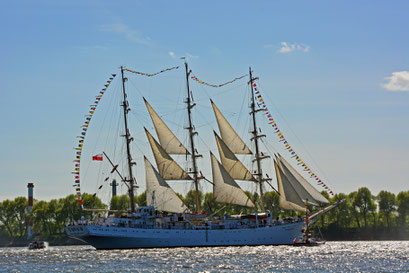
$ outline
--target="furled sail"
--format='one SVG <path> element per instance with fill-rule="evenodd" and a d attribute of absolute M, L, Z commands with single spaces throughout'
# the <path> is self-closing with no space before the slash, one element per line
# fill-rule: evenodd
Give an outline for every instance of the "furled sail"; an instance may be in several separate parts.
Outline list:
<path fill-rule="evenodd" d="M 297 193 L 274 159 L 274 164 L 276 172 L 278 188 L 279 196 L 279 204 L 281 208 L 288 210 L 295 210 L 305 212 L 305 206 L 304 202 L 301 198 Z"/>
<path fill-rule="evenodd" d="M 235 155 L 228 147 L 220 137 L 214 132 L 219 153 L 222 165 L 229 174 L 234 180 L 238 180 L 257 181 L 254 177 L 250 172 Z"/>
<path fill-rule="evenodd" d="M 190 180 L 192 179 L 169 155 L 162 147 L 145 128 L 145 131 L 151 147 L 160 175 L 166 180 Z"/>
<path fill-rule="evenodd" d="M 286 171 L 288 171 L 294 179 L 298 182 L 299 182 L 302 187 L 308 194 L 308 201 L 309 203 L 313 203 L 315 201 L 322 203 L 329 204 L 330 202 L 317 190 L 303 177 L 279 154 L 278 155 L 278 159 L 281 163 Z"/>
<path fill-rule="evenodd" d="M 170 154 L 190 154 L 187 150 L 183 145 L 163 121 L 151 106 L 144 97 L 145 104 L 152 120 L 154 126 L 160 143 L 166 152 Z"/>
<path fill-rule="evenodd" d="M 222 165 L 218 161 L 214 155 L 210 152 L 211 159 L 213 179 L 213 192 L 216 203 L 217 202 L 233 204 L 250 207 L 256 207 L 253 203 L 240 187 L 228 173 Z"/>
<path fill-rule="evenodd" d="M 211 99 L 211 102 L 218 125 L 220 133 L 222 138 L 225 143 L 234 154 L 253 154 L 243 141 L 238 135 L 225 118 L 221 113 L 220 111 L 213 102 Z"/>
<path fill-rule="evenodd" d="M 160 175 L 155 169 L 146 157 L 144 157 L 146 176 L 146 190 L 147 206 L 155 206 L 156 210 L 178 213 L 190 212 L 189 210 L 183 202 Z"/>

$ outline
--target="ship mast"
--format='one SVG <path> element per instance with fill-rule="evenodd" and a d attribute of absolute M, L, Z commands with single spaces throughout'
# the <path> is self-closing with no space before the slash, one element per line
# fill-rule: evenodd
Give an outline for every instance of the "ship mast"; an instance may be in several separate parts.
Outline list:
<path fill-rule="evenodd" d="M 187 96 L 186 100 L 188 116 L 188 121 L 189 123 L 187 128 L 189 132 L 189 136 L 191 152 L 191 157 L 193 170 L 192 171 L 195 188 L 195 210 L 196 214 L 201 212 L 201 207 L 199 197 L 199 187 L 198 182 L 200 178 L 198 175 L 197 165 L 196 158 L 201 157 L 201 155 L 197 154 L 194 144 L 194 136 L 198 133 L 194 131 L 194 129 L 193 124 L 192 126 L 191 109 L 197 104 L 193 103 L 192 103 L 190 90 L 189 85 L 189 76 L 191 72 L 191 71 L 188 70 L 188 65 L 186 61 L 185 62 L 186 79 L 187 91 Z"/>
<path fill-rule="evenodd" d="M 263 196 L 263 186 L 262 184 L 264 181 L 262 174 L 261 160 L 267 157 L 267 156 L 260 154 L 259 147 L 258 139 L 265 136 L 266 135 L 259 135 L 257 132 L 256 119 L 256 115 L 255 117 L 256 112 L 263 110 L 261 109 L 255 109 L 255 98 L 253 88 L 253 81 L 257 79 L 252 77 L 252 71 L 250 66 L 249 71 L 249 75 L 250 79 L 249 83 L 251 88 L 251 111 L 250 113 L 252 116 L 253 131 L 251 132 L 254 136 L 250 140 L 254 140 L 255 146 L 255 159 L 257 166 L 257 171 L 256 175 L 257 179 L 257 183 L 259 184 L 260 198 L 260 205 L 262 210 L 264 210 L 264 206 L 262 198 Z"/>
<path fill-rule="evenodd" d="M 126 176 L 123 180 L 128 186 L 128 192 L 130 200 L 131 206 L 131 212 L 135 212 L 134 193 L 134 179 L 132 171 L 132 165 L 134 165 L 134 162 L 132 162 L 132 158 L 130 152 L 130 143 L 133 139 L 130 135 L 127 122 L 127 115 L 130 110 L 125 89 L 125 84 L 126 78 L 124 78 L 124 71 L 122 65 L 121 68 L 122 83 L 123 97 L 123 103 L 120 105 L 123 106 L 124 119 L 125 135 L 122 136 L 125 137 L 127 153 L 127 158 L 129 174 L 129 178 L 127 180 Z"/>

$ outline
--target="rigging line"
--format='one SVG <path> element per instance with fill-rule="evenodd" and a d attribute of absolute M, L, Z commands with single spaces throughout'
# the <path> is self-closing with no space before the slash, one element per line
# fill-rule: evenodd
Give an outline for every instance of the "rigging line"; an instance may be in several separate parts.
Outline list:
<path fill-rule="evenodd" d="M 112 110 L 111 111 L 111 113 L 107 112 L 106 113 L 104 117 L 100 131 L 100 132 L 104 131 L 108 132 L 106 135 L 105 146 L 103 147 L 108 147 L 108 143 L 111 138 L 110 136 L 111 129 L 114 123 L 113 121 L 116 120 L 118 121 L 117 123 L 119 124 L 118 116 L 115 116 L 114 112 L 116 111 Z M 101 175 L 104 176 L 104 171 L 107 168 L 103 169 L 104 165 L 102 164 L 101 163 L 100 169 L 98 173 L 98 178 L 95 182 L 95 187 L 98 188 L 101 180 Z M 108 109 L 114 109 L 114 107 L 112 107 L 112 105 L 116 97 L 115 96 L 111 96 L 111 100 L 109 100 L 109 102 Z M 94 152 L 96 148 L 96 146 L 99 142 L 99 137 L 98 139 L 95 143 Z M 106 121 L 109 114 L 111 118 L 109 122 L 104 122 Z M 102 139 L 103 134 L 101 132 L 98 136 Z M 109 124 L 105 130 L 105 124 Z M 112 91 L 116 93 L 113 94 L 117 94 L 119 92 Z"/>
<path fill-rule="evenodd" d="M 284 116 L 279 110 L 277 106 L 275 105 L 273 101 L 268 94 L 269 93 L 264 92 L 264 93 L 277 112 L 283 119 L 289 129 L 295 137 L 303 147 L 306 152 L 312 161 L 316 165 L 318 170 L 323 174 L 324 174 L 325 180 L 330 182 L 330 184 L 333 184 L 330 180 L 326 174 L 317 163 L 311 155 L 307 148 L 295 133 L 289 124 Z M 264 89 L 262 88 L 261 88 L 262 90 Z M 328 184 L 328 183 L 329 182 L 325 183 Z"/>
<path fill-rule="evenodd" d="M 175 120 L 179 120 L 179 124 L 175 133 L 179 134 L 177 135 L 183 134 L 186 136 L 186 140 L 183 143 L 186 148 L 188 143 L 187 139 L 188 135 L 184 133 L 186 132 L 183 125 L 180 129 L 180 124 L 185 124 L 186 115 L 184 114 L 186 109 L 184 101 L 184 93 L 186 86 L 186 79 L 187 78 L 183 77 L 183 80 L 180 80 L 177 92 L 178 95 L 174 108 L 177 114 L 180 114 L 175 116 Z M 185 111 L 181 111 L 177 110 L 179 106 Z"/>
<path fill-rule="evenodd" d="M 201 128 L 207 126 L 211 127 L 212 131 L 213 130 L 213 126 L 210 126 L 216 121 L 208 121 L 207 116 L 209 115 L 203 115 L 201 111 L 197 110 L 196 113 L 198 113 L 199 116 L 203 118 L 202 119 L 206 122 L 204 122 L 200 125 L 198 126 L 194 126 L 197 128 Z M 209 108 L 210 107 L 199 105 L 196 106 L 202 107 L 208 110 Z"/>
<path fill-rule="evenodd" d="M 128 79 L 128 82 L 132 84 L 132 85 L 142 98 L 143 97 L 144 97 L 143 93 L 141 91 L 137 86 L 132 80 Z"/>
<path fill-rule="evenodd" d="M 248 84 L 246 83 L 235 86 L 232 86 L 232 87 L 223 91 L 220 91 L 216 93 L 211 96 L 209 94 L 207 91 L 207 87 L 206 89 L 205 86 L 200 86 L 200 90 L 201 90 L 206 94 L 207 98 L 204 98 L 196 100 L 197 101 L 208 100 L 208 99 L 217 97 L 225 94 L 235 90 L 240 90 L 242 86 L 244 86 Z"/>
<path fill-rule="evenodd" d="M 104 116 L 102 124 L 99 128 L 99 134 L 97 134 L 97 138 L 95 142 L 94 143 L 94 147 L 91 149 L 90 150 L 91 153 L 95 153 L 96 148 L 100 139 L 102 135 L 101 133 L 103 129 L 103 126 L 107 117 L 108 113 L 107 112 Z M 84 178 L 88 176 L 88 173 L 91 165 L 91 161 L 87 161 L 87 165 L 85 167 L 85 171 L 83 172 L 83 176 Z M 113 99 L 111 96 L 111 100 L 109 103 L 110 110 L 111 108 Z M 114 92 L 115 88 L 111 88 L 111 93 Z M 85 138 L 83 144 L 85 145 Z M 89 127 L 88 128 L 89 130 Z"/>
<path fill-rule="evenodd" d="M 99 128 L 99 133 L 97 134 L 97 138 L 95 142 L 94 141 L 94 146 L 92 150 L 93 151 L 95 151 L 99 143 L 101 138 L 102 138 L 102 134 L 104 127 L 105 123 L 106 125 L 106 121 L 109 113 L 110 115 L 111 113 L 111 123 L 112 121 L 112 113 L 106 112 L 104 116 L 101 124 Z M 114 107 L 112 107 L 114 96 L 112 96 L 110 101 L 109 102 L 109 108 L 107 109 L 111 109 Z"/>
<path fill-rule="evenodd" d="M 141 90 L 134 82 L 134 81 L 128 79 L 128 81 L 132 86 L 139 94 L 142 97 L 148 98 L 148 101 L 150 101 L 150 98 L 148 96 L 153 93 L 153 94 L 157 92 L 158 94 L 159 92 L 157 91 L 152 91 L 152 85 L 150 81 L 150 86 L 149 88 L 145 88 L 149 91 L 144 94 Z M 164 97 L 168 102 L 170 99 L 169 97 L 165 97 L 162 93 L 161 96 L 162 97 Z M 149 94 L 146 94 L 147 93 Z"/>
<path fill-rule="evenodd" d="M 248 142 L 249 138 L 248 135 L 251 130 L 250 127 L 250 115 L 245 115 L 246 118 L 245 119 L 246 122 L 239 122 L 242 120 L 242 116 L 244 113 L 244 109 L 246 100 L 244 99 L 242 99 L 242 105 L 241 105 L 238 118 L 236 122 L 236 128 L 239 128 L 239 123 L 246 124 L 248 125 L 242 127 L 241 136 L 246 136 L 246 140 L 245 143 L 249 144 Z M 248 95 L 250 92 L 248 85 L 246 86 L 248 87 L 244 88 L 244 93 L 242 97 L 242 98 L 246 98 L 247 96 L 247 103 L 249 106 L 249 97 Z M 251 142 L 249 146 L 251 147 L 253 143 L 250 141 Z M 252 149 L 253 151 L 255 150 L 253 149 Z"/>
<path fill-rule="evenodd" d="M 152 127 L 150 126 L 146 126 L 146 124 L 149 124 L 150 119 L 143 114 L 137 113 L 135 112 L 137 111 L 132 112 L 131 110 L 131 115 L 136 119 L 140 126 L 145 127 Z"/>
<path fill-rule="evenodd" d="M 116 130 L 113 130 L 113 135 L 115 131 L 116 132 L 115 135 L 118 136 L 120 135 L 120 130 L 121 122 L 119 118 L 118 116 L 117 121 Z M 113 151 L 113 157 L 115 158 L 117 153 L 118 141 L 115 141 L 115 143 Z M 119 115 L 119 112 L 118 113 Z"/>
<path fill-rule="evenodd" d="M 116 112 L 116 116 L 114 118 L 114 113 L 112 113 L 111 120 L 110 124 L 109 122 L 109 126 L 107 129 L 108 134 L 106 140 L 105 146 L 103 147 L 108 147 L 108 143 L 110 139 L 115 139 L 116 137 L 116 136 L 120 135 L 120 129 L 119 131 L 120 123 L 121 123 L 120 120 L 119 116 L 120 112 L 118 111 L 114 111 Z M 116 130 L 111 130 L 114 126 L 114 120 L 116 120 Z M 114 151 L 116 151 L 116 144 L 114 146 Z M 111 105 L 110 107 L 109 105 L 109 109 L 112 109 Z M 115 100 L 113 99 L 118 97 L 116 97 L 112 98 L 112 100 Z M 116 140 L 114 143 L 117 143 Z M 115 93 L 118 94 L 118 93 L 119 92 Z M 109 134 L 111 133 L 112 135 Z M 115 138 L 114 136 L 115 134 Z M 114 154 L 115 156 L 115 153 Z"/>
<path fill-rule="evenodd" d="M 129 81 L 136 90 L 142 97 L 146 97 L 150 95 L 151 94 L 160 93 L 160 91 L 153 91 L 153 80 L 149 80 L 148 83 L 149 87 L 147 88 L 146 88 L 148 92 L 144 92 L 141 91 L 141 88 L 138 87 L 133 80 L 128 78 L 128 83 Z M 166 101 L 170 101 L 172 99 L 169 97 L 164 97 L 163 94 L 160 95 L 168 100 Z M 178 79 L 181 77 L 177 77 L 174 79 Z M 147 95 L 146 93 L 147 93 L 149 94 Z M 145 95 L 143 94 L 145 93 Z"/>

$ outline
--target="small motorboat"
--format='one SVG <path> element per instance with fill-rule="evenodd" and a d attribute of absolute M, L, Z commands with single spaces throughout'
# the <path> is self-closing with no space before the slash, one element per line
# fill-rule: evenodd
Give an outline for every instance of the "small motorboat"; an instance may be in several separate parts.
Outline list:
<path fill-rule="evenodd" d="M 318 240 L 314 238 L 309 238 L 301 237 L 299 238 L 295 238 L 293 242 L 293 246 L 317 246 L 325 244 L 325 241 L 321 240 Z"/>
<path fill-rule="evenodd" d="M 37 249 L 45 249 L 46 247 L 46 243 L 43 241 L 34 241 L 30 242 L 30 243 L 28 247 L 28 249 L 32 250 Z"/>

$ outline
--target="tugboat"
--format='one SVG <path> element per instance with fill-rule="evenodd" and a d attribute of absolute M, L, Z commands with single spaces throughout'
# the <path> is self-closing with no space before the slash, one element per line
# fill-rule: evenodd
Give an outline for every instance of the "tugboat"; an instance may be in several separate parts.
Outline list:
<path fill-rule="evenodd" d="M 30 243 L 28 247 L 29 250 L 41 249 L 45 249 L 46 247 L 46 243 L 43 241 L 34 241 L 30 242 Z"/>

